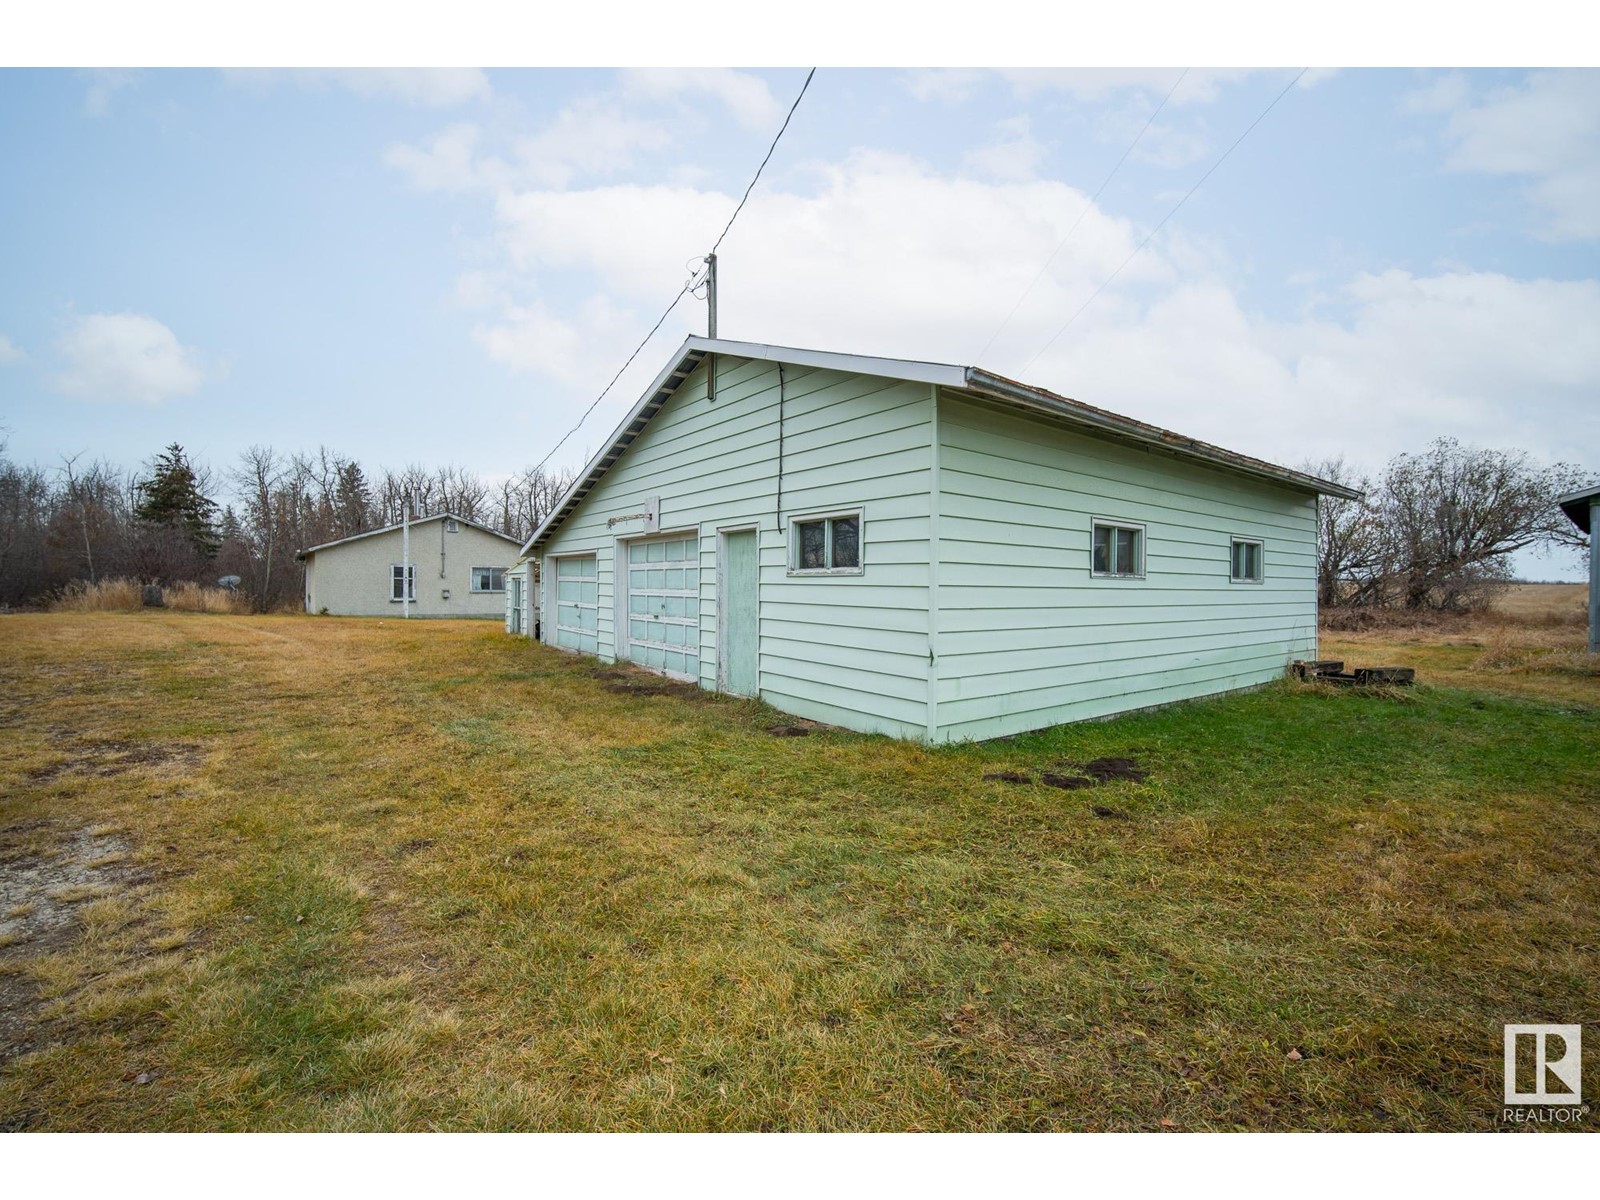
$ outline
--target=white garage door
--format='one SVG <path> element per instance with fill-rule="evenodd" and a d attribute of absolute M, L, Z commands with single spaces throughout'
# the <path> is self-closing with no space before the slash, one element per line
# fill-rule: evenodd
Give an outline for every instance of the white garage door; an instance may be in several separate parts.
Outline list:
<path fill-rule="evenodd" d="M 686 679 L 699 678 L 699 556 L 697 535 L 690 535 L 628 542 L 628 657 L 635 663 Z"/>
<path fill-rule="evenodd" d="M 598 608 L 596 559 L 594 555 L 560 557 L 555 560 L 555 614 L 554 645 L 591 654 L 597 654 L 597 618 Z"/>

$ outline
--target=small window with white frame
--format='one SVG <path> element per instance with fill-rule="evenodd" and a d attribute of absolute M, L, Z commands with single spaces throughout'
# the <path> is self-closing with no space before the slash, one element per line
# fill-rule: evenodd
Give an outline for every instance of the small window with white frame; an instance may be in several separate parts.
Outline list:
<path fill-rule="evenodd" d="M 1091 560 L 1091 572 L 1094 577 L 1135 579 L 1143 578 L 1145 574 L 1145 526 L 1139 524 L 1096 519 L 1092 525 Z"/>
<path fill-rule="evenodd" d="M 862 573 L 862 514 L 860 509 L 792 518 L 790 524 L 789 549 L 789 574 L 794 575 L 857 575 Z"/>
<path fill-rule="evenodd" d="M 1263 542 L 1257 539 L 1235 538 L 1231 542 L 1231 557 L 1230 580 L 1237 583 L 1260 583 L 1264 581 L 1264 563 Z"/>
<path fill-rule="evenodd" d="M 471 589 L 473 593 L 503 592 L 505 588 L 505 567 L 472 567 L 471 572 Z"/>
<path fill-rule="evenodd" d="M 405 600 L 415 601 L 415 566 L 406 567 L 400 564 L 391 564 L 390 599 L 394 602 Z"/>

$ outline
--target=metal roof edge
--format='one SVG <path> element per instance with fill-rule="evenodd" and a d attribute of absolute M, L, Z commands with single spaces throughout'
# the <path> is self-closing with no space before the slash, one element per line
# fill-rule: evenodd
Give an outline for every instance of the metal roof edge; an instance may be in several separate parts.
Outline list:
<path fill-rule="evenodd" d="M 955 387 L 963 386 L 967 368 L 958 365 L 765 344 L 692 336 L 686 340 L 685 346 L 704 351 L 766 361 L 780 361 L 788 365 L 809 366 L 858 374 Z"/>
<path fill-rule="evenodd" d="M 1590 514 L 1590 506 L 1595 500 L 1600 499 L 1600 484 L 1596 484 L 1557 498 L 1556 502 L 1566 516 L 1583 532 L 1592 533 Z"/>
<path fill-rule="evenodd" d="M 965 388 L 980 395 L 1040 411 L 1107 434 L 1164 449 L 1180 457 L 1191 458 L 1229 470 L 1308 491 L 1348 499 L 1361 499 L 1361 491 L 1244 455 L 1090 405 L 974 367 L 965 368 Z"/>
<path fill-rule="evenodd" d="M 308 555 L 350 542 L 402 530 L 406 521 L 319 544 L 296 551 L 294 561 L 301 561 Z M 409 524 L 414 526 L 448 518 L 515 544 L 519 542 L 514 536 L 450 512 L 444 512 L 412 519 Z"/>

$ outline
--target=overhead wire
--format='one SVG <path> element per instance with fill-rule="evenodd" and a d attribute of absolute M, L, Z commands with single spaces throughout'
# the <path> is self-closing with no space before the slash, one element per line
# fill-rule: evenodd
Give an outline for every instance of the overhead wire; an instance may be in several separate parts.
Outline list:
<path fill-rule="evenodd" d="M 1302 78 L 1309 68 L 1302 68 L 1225 151 L 1109 276 L 1102 282 L 1045 344 L 1022 367 L 1018 373 L 1023 373 L 1041 356 L 1049 350 L 1105 289 L 1149 243 L 1206 181 Z"/>
<path fill-rule="evenodd" d="M 1065 247 L 1077 228 L 1164 109 L 1191 69 L 1186 67 L 1148 118 L 1139 132 L 1086 203 L 1062 238 L 979 353 L 975 361 L 981 362 L 987 353 Z"/>
<path fill-rule="evenodd" d="M 687 293 L 697 290 L 705 281 L 705 274 L 692 274 L 645 336 L 575 424 L 528 473 L 533 474 L 538 472 L 582 426 L 661 327 Z M 784 133 L 787 129 L 816 72 L 815 66 L 809 71 L 782 124 L 722 232 L 708 254 L 715 254 L 748 200 Z"/>

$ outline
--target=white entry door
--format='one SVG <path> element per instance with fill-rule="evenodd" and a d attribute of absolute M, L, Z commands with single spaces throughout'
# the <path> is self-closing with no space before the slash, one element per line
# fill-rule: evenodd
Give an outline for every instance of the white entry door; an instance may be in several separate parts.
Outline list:
<path fill-rule="evenodd" d="M 629 541 L 627 545 L 627 614 L 628 658 L 635 663 L 688 681 L 699 678 L 699 555 L 697 534 Z"/>

